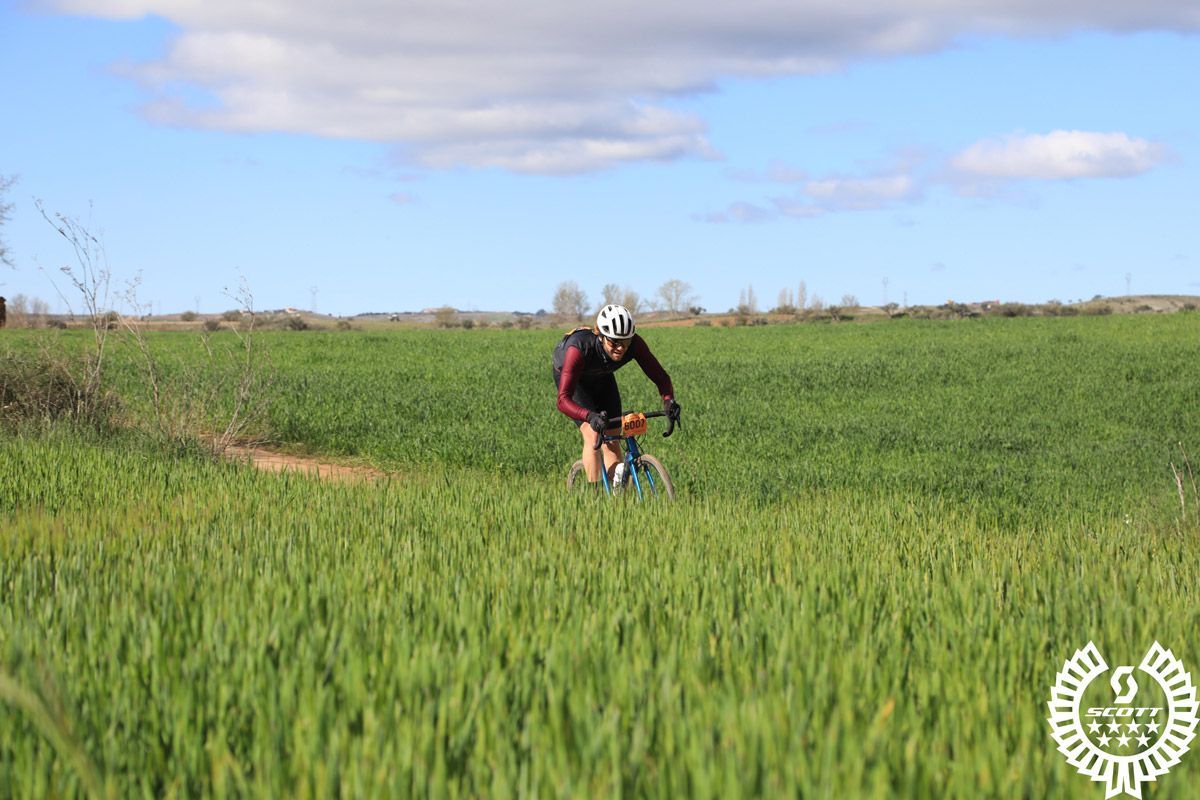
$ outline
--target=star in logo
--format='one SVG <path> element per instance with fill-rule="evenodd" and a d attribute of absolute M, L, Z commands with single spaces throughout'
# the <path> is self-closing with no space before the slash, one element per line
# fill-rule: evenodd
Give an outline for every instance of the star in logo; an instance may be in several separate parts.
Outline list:
<path fill-rule="evenodd" d="M 1088 725 L 1089 731 L 1094 734 L 1099 733 L 1101 726 L 1099 722 L 1093 722 Z"/>
<path fill-rule="evenodd" d="M 1139 732 L 1141 727 L 1140 723 L 1132 722 L 1127 725 L 1128 731 L 1131 733 Z"/>
<path fill-rule="evenodd" d="M 1107 735 L 1103 735 L 1099 737 L 1098 742 L 1101 745 L 1099 746 L 1107 748 L 1109 746 L 1111 739 Z"/>
<path fill-rule="evenodd" d="M 1147 731 L 1153 733 L 1157 734 L 1160 726 L 1156 721 L 1152 723 L 1147 723 L 1146 725 Z"/>
<path fill-rule="evenodd" d="M 1136 738 L 1136 742 L 1137 741 L 1140 747 L 1144 747 L 1148 746 L 1149 741 L 1149 737 L 1143 735 Z"/>
<path fill-rule="evenodd" d="M 1109 731 L 1115 733 L 1120 733 L 1120 726 L 1117 722 L 1112 722 L 1107 725 Z"/>
<path fill-rule="evenodd" d="M 1118 745 L 1123 748 L 1127 747 L 1131 739 L 1127 736 L 1122 736 L 1117 739 Z"/>

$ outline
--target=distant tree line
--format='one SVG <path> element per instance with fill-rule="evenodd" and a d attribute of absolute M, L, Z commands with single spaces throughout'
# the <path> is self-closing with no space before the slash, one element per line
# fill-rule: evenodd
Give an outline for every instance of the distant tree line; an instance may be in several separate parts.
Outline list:
<path fill-rule="evenodd" d="M 654 296 L 648 299 L 642 297 L 631 288 L 613 283 L 606 284 L 601 291 L 601 297 L 598 304 L 593 304 L 583 289 L 574 281 L 566 281 L 559 284 L 555 291 L 552 304 L 553 312 L 561 321 L 581 321 L 591 316 L 604 306 L 611 304 L 622 305 L 632 313 L 647 312 L 660 312 L 678 315 L 684 314 L 697 315 L 704 313 L 704 309 L 696 305 L 697 298 L 690 284 L 680 279 L 669 279 L 659 286 Z"/>

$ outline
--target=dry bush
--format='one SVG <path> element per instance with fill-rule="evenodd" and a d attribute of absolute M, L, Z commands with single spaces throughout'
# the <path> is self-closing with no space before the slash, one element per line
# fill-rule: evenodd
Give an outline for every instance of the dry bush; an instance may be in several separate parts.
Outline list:
<path fill-rule="evenodd" d="M 222 340 L 220 348 L 209 335 L 209 323 L 220 326 L 216 320 L 209 320 L 202 329 L 199 341 L 206 357 L 168 378 L 158 356 L 152 349 L 135 317 L 122 318 L 127 339 L 139 353 L 144 380 L 152 407 L 154 432 L 165 441 L 174 444 L 198 442 L 215 456 L 221 456 L 232 444 L 253 443 L 249 437 L 264 427 L 274 374 L 269 358 L 256 334 L 257 317 L 253 309 L 253 298 L 244 282 L 236 297 L 243 307 L 238 313 L 239 325 L 232 328 L 233 340 Z M 138 306 L 135 283 L 127 293 L 127 301 L 135 310 Z"/>
<path fill-rule="evenodd" d="M 85 356 L 74 356 L 55 348 L 56 343 L 42 343 L 38 350 L 30 352 L 7 351 L 0 355 L 0 422 L 9 427 L 67 420 L 98 428 L 112 426 L 120 407 L 118 399 L 112 392 L 88 379 L 89 371 Z"/>
<path fill-rule="evenodd" d="M 1003 303 L 995 307 L 994 313 L 1006 317 L 1016 317 L 1033 316 L 1035 311 L 1034 307 L 1018 302 Z"/>

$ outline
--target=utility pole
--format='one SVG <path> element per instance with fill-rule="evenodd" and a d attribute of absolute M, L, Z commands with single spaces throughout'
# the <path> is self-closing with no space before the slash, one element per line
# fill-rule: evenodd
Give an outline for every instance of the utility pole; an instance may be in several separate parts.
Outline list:
<path fill-rule="evenodd" d="M 886 276 L 882 278 L 883 292 L 883 304 L 886 306 L 888 303 L 888 288 L 889 280 Z"/>
<path fill-rule="evenodd" d="M 318 288 L 317 286 L 310 287 L 311 299 L 310 309 L 314 314 L 316 311 L 316 300 Z"/>
<path fill-rule="evenodd" d="M 1131 296 L 1131 273 L 1126 271 L 1125 275 L 1126 291 L 1126 296 Z"/>

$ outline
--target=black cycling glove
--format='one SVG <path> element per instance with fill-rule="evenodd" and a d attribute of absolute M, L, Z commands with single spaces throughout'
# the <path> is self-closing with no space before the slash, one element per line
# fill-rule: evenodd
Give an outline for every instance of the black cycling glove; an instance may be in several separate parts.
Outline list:
<path fill-rule="evenodd" d="M 672 398 L 663 401 L 663 409 L 669 418 L 678 421 L 680 417 L 681 405 Z"/>
<path fill-rule="evenodd" d="M 587 424 L 597 433 L 601 433 L 607 426 L 607 416 L 606 412 L 595 412 L 593 411 L 588 413 L 587 420 Z"/>

